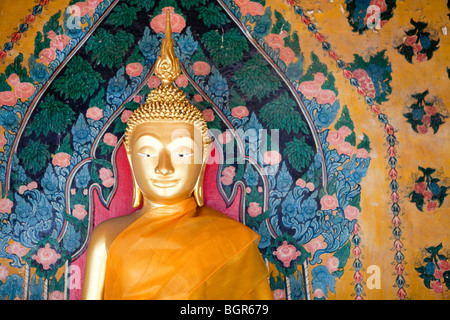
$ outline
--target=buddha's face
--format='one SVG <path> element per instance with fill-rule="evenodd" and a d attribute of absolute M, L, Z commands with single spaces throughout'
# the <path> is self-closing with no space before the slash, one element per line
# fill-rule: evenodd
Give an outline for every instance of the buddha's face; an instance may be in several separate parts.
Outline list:
<path fill-rule="evenodd" d="M 202 139 L 198 129 L 189 123 L 169 121 L 165 122 L 154 121 L 138 125 L 133 131 L 130 141 L 129 159 L 136 182 L 142 193 L 144 198 L 154 204 L 169 205 L 183 200 L 190 197 L 201 174 L 203 161 L 202 150 Z"/>

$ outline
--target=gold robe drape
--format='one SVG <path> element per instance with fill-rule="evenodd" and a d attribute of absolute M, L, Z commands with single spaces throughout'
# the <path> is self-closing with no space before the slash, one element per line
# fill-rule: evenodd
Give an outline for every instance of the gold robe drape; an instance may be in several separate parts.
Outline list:
<path fill-rule="evenodd" d="M 245 299 L 271 299 L 272 295 L 268 283 L 268 272 L 257 246 L 260 236 L 249 228 L 217 211 L 208 207 L 197 208 L 194 198 L 189 198 L 177 204 L 161 207 L 146 213 L 118 235 L 109 248 L 106 270 L 104 292 L 104 299 L 206 299 L 228 299 L 232 300 Z"/>

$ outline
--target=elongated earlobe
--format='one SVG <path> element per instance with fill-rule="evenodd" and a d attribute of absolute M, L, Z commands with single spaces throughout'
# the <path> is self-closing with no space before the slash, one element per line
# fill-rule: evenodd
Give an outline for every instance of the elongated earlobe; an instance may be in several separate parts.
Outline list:
<path fill-rule="evenodd" d="M 129 162 L 133 184 L 133 193 L 132 206 L 133 208 L 137 208 L 141 206 L 143 196 L 142 193 L 142 192 L 139 187 L 134 176 L 134 173 L 130 155 L 127 151 L 127 157 Z"/>
<path fill-rule="evenodd" d="M 203 151 L 204 153 L 201 171 L 198 179 L 194 189 L 194 198 L 198 206 L 200 207 L 204 205 L 203 187 L 204 175 L 206 167 L 208 157 L 209 157 L 212 146 L 212 144 L 207 145 L 209 146 L 205 146 Z"/>

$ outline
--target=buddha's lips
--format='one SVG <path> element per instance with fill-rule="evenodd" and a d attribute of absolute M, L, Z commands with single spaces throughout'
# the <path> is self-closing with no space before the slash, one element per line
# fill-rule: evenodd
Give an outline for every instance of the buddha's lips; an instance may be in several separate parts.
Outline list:
<path fill-rule="evenodd" d="M 152 184 L 157 187 L 164 188 L 169 188 L 174 186 L 178 184 L 179 180 L 180 179 L 152 179 Z"/>

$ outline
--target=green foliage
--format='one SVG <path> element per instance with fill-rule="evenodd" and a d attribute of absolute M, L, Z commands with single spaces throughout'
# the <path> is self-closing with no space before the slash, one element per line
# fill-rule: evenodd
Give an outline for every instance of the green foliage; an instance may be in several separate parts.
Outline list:
<path fill-rule="evenodd" d="M 202 41 L 211 55 L 213 61 L 216 66 L 228 66 L 233 65 L 241 61 L 245 52 L 249 50 L 248 44 L 246 38 L 242 35 L 238 29 L 233 29 L 222 34 L 217 30 L 212 30 L 202 35 Z"/>
<path fill-rule="evenodd" d="M 153 0 L 127 0 L 128 4 L 134 6 L 139 10 L 140 10 L 143 8 L 144 8 L 148 11 L 155 5 L 155 1 Z"/>
<path fill-rule="evenodd" d="M 338 92 L 335 86 L 335 79 L 331 72 L 329 74 L 328 70 L 327 65 L 320 62 L 318 56 L 311 51 L 311 63 L 308 68 L 304 76 L 301 80 L 304 81 L 314 81 L 314 75 L 320 72 L 328 79 L 322 84 L 321 89 L 326 90 L 332 90 L 337 96 Z"/>
<path fill-rule="evenodd" d="M 89 101 L 89 107 L 97 107 L 104 110 L 106 106 L 106 99 L 105 94 L 103 86 L 99 91 L 96 96 Z"/>
<path fill-rule="evenodd" d="M 65 132 L 67 127 L 75 120 L 75 112 L 66 104 L 62 101 L 58 100 L 52 95 L 47 95 L 44 100 L 39 106 L 39 110 L 32 121 L 27 127 L 24 135 L 27 136 L 33 133 L 37 136 L 42 134 L 46 136 L 50 133 L 61 134 Z"/>
<path fill-rule="evenodd" d="M 297 56 L 300 55 L 300 44 L 298 34 L 299 33 L 295 32 L 293 34 L 288 36 L 284 38 L 285 46 L 291 48 Z"/>
<path fill-rule="evenodd" d="M 363 148 L 367 150 L 367 152 L 371 152 L 370 141 L 367 135 L 365 133 L 364 136 L 360 143 L 357 146 L 358 149 L 362 149 Z"/>
<path fill-rule="evenodd" d="M 5 75 L 7 79 L 10 75 L 15 73 L 19 77 L 21 82 L 33 82 L 31 78 L 29 77 L 27 69 L 22 66 L 23 59 L 23 55 L 21 52 L 14 60 L 14 62 L 8 65 L 5 70 Z"/>
<path fill-rule="evenodd" d="M 144 64 L 145 60 L 140 51 L 139 46 L 135 46 L 135 47 L 133 51 L 127 60 L 126 64 L 132 63 L 134 63 L 138 62 L 142 64 Z"/>
<path fill-rule="evenodd" d="M 234 76 L 231 78 L 237 85 L 241 92 L 251 99 L 254 95 L 260 101 L 277 91 L 281 87 L 281 83 L 277 77 L 273 76 L 265 60 L 260 54 L 245 62 L 241 69 L 236 71 Z"/>
<path fill-rule="evenodd" d="M 86 45 L 86 52 L 92 52 L 91 56 L 94 61 L 109 68 L 115 67 L 119 67 L 123 61 L 126 53 L 134 42 L 134 36 L 131 34 L 123 30 L 119 30 L 116 34 L 109 33 L 103 28 L 99 28 L 89 39 Z"/>
<path fill-rule="evenodd" d="M 187 9 L 189 9 L 193 7 L 196 7 L 200 5 L 205 5 L 205 0 L 181 0 L 182 5 Z"/>
<path fill-rule="evenodd" d="M 43 144 L 38 140 L 30 139 L 27 146 L 22 149 L 18 157 L 22 162 L 24 169 L 31 172 L 31 173 L 35 174 L 39 172 L 44 168 L 51 156 L 50 152 L 48 150 L 48 145 Z"/>
<path fill-rule="evenodd" d="M 292 141 L 286 143 L 284 153 L 287 157 L 288 160 L 292 167 L 298 171 L 301 171 L 309 165 L 310 161 L 314 154 L 312 147 L 305 142 L 305 136 L 298 140 L 296 136 Z"/>
<path fill-rule="evenodd" d="M 309 133 L 308 128 L 306 124 L 303 120 L 299 112 L 294 108 L 298 105 L 290 98 L 286 92 L 283 92 L 278 99 L 272 101 L 264 105 L 260 110 L 260 116 L 262 120 L 267 123 L 268 128 L 283 129 L 289 134 L 292 131 L 297 134 L 300 129 L 303 133 L 307 134 Z"/>
<path fill-rule="evenodd" d="M 226 14 L 222 11 L 220 7 L 214 3 L 211 3 L 207 6 L 200 6 L 196 8 L 196 10 L 199 14 L 198 15 L 199 20 L 202 20 L 203 22 L 208 28 L 212 26 L 218 26 L 218 27 L 230 22 Z"/>
<path fill-rule="evenodd" d="M 106 21 L 106 23 L 113 25 L 117 27 L 123 26 L 124 27 L 129 27 L 133 22 L 133 21 L 137 19 L 137 8 L 128 6 L 125 2 L 120 4 L 116 5 L 108 17 Z"/>
<path fill-rule="evenodd" d="M 7 91 L 11 91 L 12 89 L 7 82 L 7 78 L 6 77 L 4 73 L 0 74 L 0 92 Z"/>
<path fill-rule="evenodd" d="M 61 16 L 61 10 L 55 14 L 44 24 L 42 34 L 41 32 L 37 32 L 36 36 L 34 41 L 35 45 L 34 55 L 36 58 L 39 57 L 39 53 L 45 48 L 49 48 L 51 40 L 48 36 L 49 31 L 53 31 L 56 35 L 60 35 L 64 33 L 63 29 L 60 25 L 59 20 Z"/>
<path fill-rule="evenodd" d="M 62 97 L 71 99 L 75 101 L 79 99 L 86 101 L 98 88 L 100 83 L 104 82 L 99 72 L 94 71 L 91 65 L 80 57 L 77 55 L 70 60 L 65 69 L 64 74 L 55 80 L 53 87 L 56 91 L 60 93 Z"/>
<path fill-rule="evenodd" d="M 284 31 L 288 32 L 291 30 L 291 26 L 289 22 L 285 20 L 281 13 L 275 10 L 274 13 L 275 19 L 276 19 L 275 23 L 272 28 L 271 33 L 278 34 L 282 31 L 284 30 Z"/>
<path fill-rule="evenodd" d="M 346 104 L 343 108 L 341 115 L 339 119 L 334 126 L 336 130 L 338 130 L 343 126 L 347 126 L 350 130 L 354 130 L 354 124 L 351 118 L 350 119 L 349 111 L 347 106 Z"/>
<path fill-rule="evenodd" d="M 346 241 L 348 242 L 338 250 L 333 256 L 337 258 L 339 261 L 338 269 L 331 273 L 333 274 L 332 275 L 339 278 L 343 275 L 344 271 L 344 268 L 350 255 L 351 243 L 350 241 Z"/>

